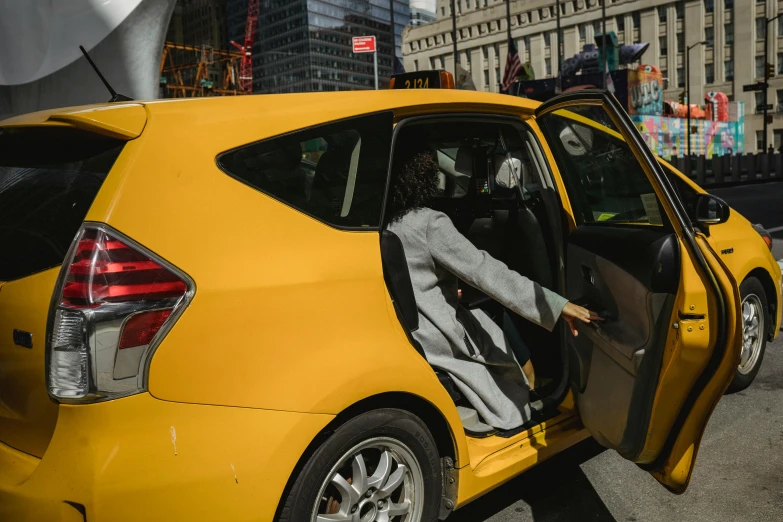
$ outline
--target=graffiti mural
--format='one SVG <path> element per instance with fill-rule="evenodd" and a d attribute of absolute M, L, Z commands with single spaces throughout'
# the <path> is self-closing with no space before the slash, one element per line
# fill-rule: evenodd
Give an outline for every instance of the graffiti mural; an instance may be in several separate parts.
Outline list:
<path fill-rule="evenodd" d="M 704 155 L 708 158 L 718 155 L 744 153 L 744 121 L 735 122 L 706 120 L 692 120 L 691 125 L 696 128 L 691 135 L 691 153 L 695 155 Z M 685 134 L 687 120 L 679 118 L 645 115 L 632 115 L 631 117 L 649 148 L 656 154 L 664 158 L 681 157 L 688 153 Z"/>

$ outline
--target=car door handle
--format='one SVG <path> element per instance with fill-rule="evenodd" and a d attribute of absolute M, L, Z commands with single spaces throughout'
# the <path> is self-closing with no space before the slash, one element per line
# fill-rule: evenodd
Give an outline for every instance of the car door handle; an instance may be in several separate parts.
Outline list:
<path fill-rule="evenodd" d="M 582 264 L 581 268 L 582 274 L 584 279 L 589 283 L 594 286 L 595 282 L 592 269 Z"/>

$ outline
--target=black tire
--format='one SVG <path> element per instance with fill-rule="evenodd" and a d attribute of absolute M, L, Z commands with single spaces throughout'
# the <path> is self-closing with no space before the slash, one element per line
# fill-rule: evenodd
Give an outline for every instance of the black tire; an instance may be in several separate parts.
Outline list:
<path fill-rule="evenodd" d="M 438 515 L 441 496 L 441 475 L 439 455 L 433 437 L 422 420 L 407 411 L 395 409 L 379 409 L 362 414 L 348 421 L 335 430 L 329 437 L 309 458 L 299 472 L 284 501 L 277 522 L 310 522 L 313 514 L 313 508 L 330 471 L 358 445 L 381 437 L 396 441 L 408 449 L 415 459 L 421 473 L 423 489 L 421 497 L 422 511 L 421 522 L 436 522 Z M 368 466 L 368 474 L 372 473 Z"/>
<path fill-rule="evenodd" d="M 728 389 L 728 393 L 733 393 L 744 390 L 750 386 L 758 373 L 762 363 L 767 342 L 768 323 L 770 319 L 767 297 L 762 284 L 758 279 L 751 277 L 744 281 L 740 286 L 740 290 L 741 298 L 743 303 L 752 296 L 757 296 L 762 306 L 763 312 L 764 323 L 760 333 L 760 346 L 758 350 L 758 356 L 755 362 L 749 370 L 741 373 L 740 368 L 736 369 L 735 375 Z"/>

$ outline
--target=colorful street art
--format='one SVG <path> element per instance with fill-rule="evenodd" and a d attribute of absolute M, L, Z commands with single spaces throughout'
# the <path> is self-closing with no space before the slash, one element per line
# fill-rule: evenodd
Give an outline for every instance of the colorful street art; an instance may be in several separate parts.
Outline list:
<path fill-rule="evenodd" d="M 628 71 L 628 104 L 629 114 L 636 115 L 660 115 L 663 111 L 663 84 L 662 73 L 657 67 L 649 65 L 641 65 L 635 71 L 631 70 Z"/>
<path fill-rule="evenodd" d="M 744 121 L 735 122 L 706 120 L 691 120 L 691 125 L 697 129 L 691 134 L 691 152 L 695 155 L 703 154 L 709 159 L 712 155 L 737 154 L 744 153 Z M 687 123 L 686 119 L 647 115 L 632 115 L 631 117 L 651 151 L 664 158 L 678 157 L 684 156 L 687 152 L 685 133 Z"/>

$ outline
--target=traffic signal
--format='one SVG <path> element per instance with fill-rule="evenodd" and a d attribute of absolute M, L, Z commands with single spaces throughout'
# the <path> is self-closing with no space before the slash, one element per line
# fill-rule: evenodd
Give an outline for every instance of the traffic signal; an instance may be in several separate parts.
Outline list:
<path fill-rule="evenodd" d="M 679 95 L 679 103 L 684 105 L 685 103 L 685 93 L 683 90 Z"/>
<path fill-rule="evenodd" d="M 766 78 L 770 78 L 774 76 L 775 74 L 775 70 L 773 64 L 767 63 L 765 73 L 766 71 Z"/>

